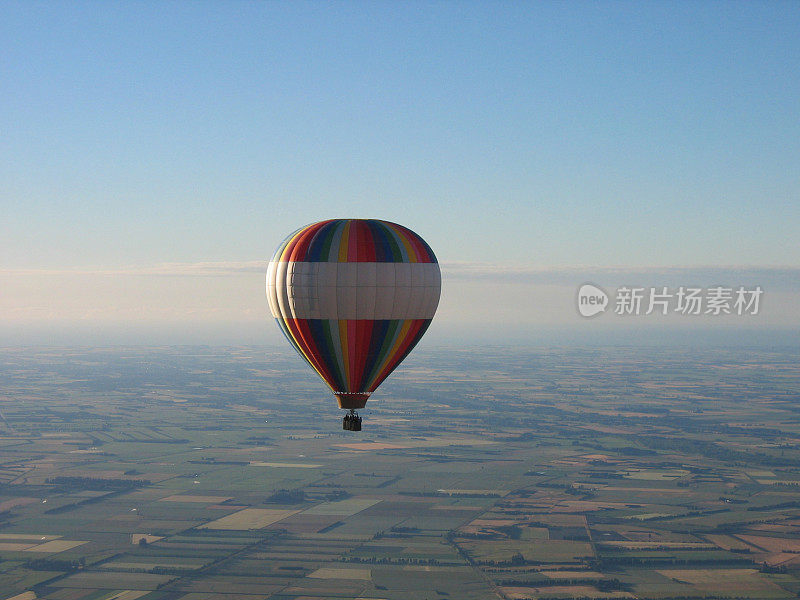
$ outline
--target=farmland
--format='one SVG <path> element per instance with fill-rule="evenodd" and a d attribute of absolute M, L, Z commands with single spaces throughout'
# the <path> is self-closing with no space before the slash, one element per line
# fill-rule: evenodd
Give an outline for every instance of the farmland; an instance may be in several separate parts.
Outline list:
<path fill-rule="evenodd" d="M 264 348 L 0 349 L 0 598 L 72 600 L 301 600 L 328 598 L 402 599 L 569 598 L 794 598 L 800 593 L 800 359 L 796 350 L 747 351 L 601 348 L 425 350 L 410 358 L 369 403 L 362 433 L 343 431 L 336 403 L 295 355 Z"/>

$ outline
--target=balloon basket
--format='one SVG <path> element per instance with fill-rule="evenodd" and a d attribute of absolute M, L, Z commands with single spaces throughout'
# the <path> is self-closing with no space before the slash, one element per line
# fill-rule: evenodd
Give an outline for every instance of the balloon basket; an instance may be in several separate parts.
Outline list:
<path fill-rule="evenodd" d="M 362 419 L 352 408 L 343 418 L 342 426 L 344 430 L 355 431 L 361 431 L 362 427 Z"/>

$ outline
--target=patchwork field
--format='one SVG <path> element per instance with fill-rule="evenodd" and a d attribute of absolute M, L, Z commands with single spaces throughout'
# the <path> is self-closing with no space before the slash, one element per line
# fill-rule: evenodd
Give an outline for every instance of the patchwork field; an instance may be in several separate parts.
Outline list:
<path fill-rule="evenodd" d="M 580 350 L 488 348 L 421 352 L 387 382 L 364 415 L 363 432 L 343 432 L 335 403 L 295 357 L 261 348 L 185 348 L 53 349 L 0 349 L 0 600 L 364 600 L 609 599 L 786 599 L 800 596 L 800 354 L 787 350 L 738 353 L 723 349 L 686 351 L 601 348 Z"/>
<path fill-rule="evenodd" d="M 286 510 L 247 508 L 197 527 L 201 529 L 244 530 L 259 529 L 280 521 L 294 514 L 299 511 Z"/>

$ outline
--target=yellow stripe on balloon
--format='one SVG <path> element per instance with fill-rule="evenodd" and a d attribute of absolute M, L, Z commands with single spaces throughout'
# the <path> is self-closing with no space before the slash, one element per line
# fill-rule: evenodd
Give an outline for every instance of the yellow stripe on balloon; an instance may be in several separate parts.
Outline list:
<path fill-rule="evenodd" d="M 288 323 L 286 319 L 283 319 L 286 326 L 286 330 L 290 335 L 295 346 L 302 354 L 314 371 L 322 378 L 332 391 L 336 391 L 326 380 L 323 374 L 315 365 L 308 352 L 304 349 L 303 345 L 299 342 L 292 331 L 288 326 Z"/>
<path fill-rule="evenodd" d="M 352 221 L 347 221 L 341 236 L 339 248 L 339 254 L 338 258 L 339 262 L 348 262 L 348 258 L 349 240 L 351 224 Z"/>
<path fill-rule="evenodd" d="M 279 261 L 283 262 L 287 262 L 288 258 L 287 254 L 292 243 L 296 239 L 303 234 L 308 230 L 315 226 L 313 223 L 305 227 L 300 230 L 288 240 L 282 251 L 280 256 Z"/>

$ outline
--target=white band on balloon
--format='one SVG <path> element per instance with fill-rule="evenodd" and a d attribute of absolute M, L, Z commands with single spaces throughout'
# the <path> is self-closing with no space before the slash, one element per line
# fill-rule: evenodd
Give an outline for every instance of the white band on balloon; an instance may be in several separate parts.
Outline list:
<path fill-rule="evenodd" d="M 440 297 L 441 277 L 438 263 L 296 262 L 269 262 L 266 291 L 273 317 L 308 319 L 433 319 Z"/>

